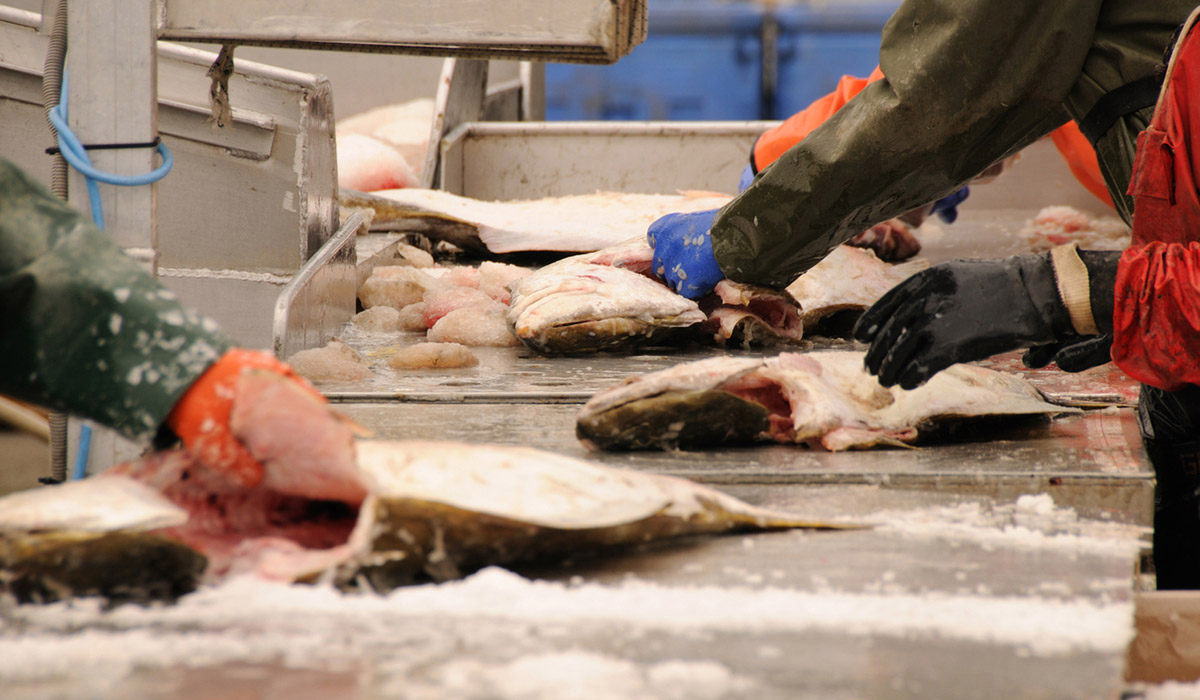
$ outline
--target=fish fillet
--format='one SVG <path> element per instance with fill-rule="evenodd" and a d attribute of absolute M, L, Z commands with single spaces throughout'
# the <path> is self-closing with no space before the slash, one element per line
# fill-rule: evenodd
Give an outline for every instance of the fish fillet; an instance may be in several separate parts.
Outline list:
<path fill-rule="evenodd" d="M 1004 415 L 1045 415 L 1078 411 L 1047 403 L 1038 391 L 1020 377 L 971 365 L 954 365 L 915 390 L 885 389 L 863 370 L 862 352 L 830 351 L 804 354 L 784 353 L 769 359 L 710 358 L 642 376 L 599 393 L 587 402 L 577 418 L 577 436 L 591 447 L 622 449 L 709 445 L 753 441 L 804 443 L 834 451 L 883 445 L 903 446 L 914 442 L 923 429 L 943 420 Z"/>

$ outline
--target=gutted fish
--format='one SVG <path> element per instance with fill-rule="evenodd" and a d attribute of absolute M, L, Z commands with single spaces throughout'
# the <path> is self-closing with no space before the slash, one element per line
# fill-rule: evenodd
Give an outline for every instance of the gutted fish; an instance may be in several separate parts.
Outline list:
<path fill-rule="evenodd" d="M 1093 250 L 1123 250 L 1129 246 L 1132 232 L 1123 221 L 1113 216 L 1093 217 L 1069 206 L 1052 206 L 1043 208 L 1033 219 L 1026 222 L 1017 235 L 1025 240 L 1034 252 L 1046 251 L 1056 246 L 1076 242 L 1083 248 Z"/>
<path fill-rule="evenodd" d="M 730 196 L 711 192 L 687 192 L 676 195 L 636 194 L 607 192 L 523 201 L 486 202 L 435 190 L 410 188 L 367 193 L 345 190 L 339 194 L 341 207 L 366 208 L 374 210 L 373 230 L 418 232 L 437 240 L 445 240 L 469 251 L 499 254 L 536 251 L 565 252 L 589 252 L 618 244 L 635 235 L 643 234 L 652 222 L 668 213 L 698 211 L 719 208 L 730 200 Z"/>
<path fill-rule="evenodd" d="M 761 441 L 808 444 L 834 451 L 883 445 L 903 446 L 915 442 L 920 432 L 940 421 L 1003 415 L 1047 415 L 1078 411 L 1046 402 L 1038 391 L 1020 377 L 971 365 L 954 365 L 915 390 L 886 389 L 863 370 L 863 353 L 849 351 L 786 353 L 769 359 L 710 358 L 642 376 L 599 393 L 587 402 L 577 419 L 577 436 L 590 447 L 612 449 L 695 447 Z"/>
<path fill-rule="evenodd" d="M 803 527 L 845 528 L 754 507 L 686 480 L 612 468 L 528 448 L 432 442 L 354 442 L 343 427 L 321 428 L 306 411 L 326 408 L 311 399 L 299 413 L 278 408 L 308 396 L 289 382 L 253 375 L 245 389 L 261 396 L 247 407 L 235 406 L 231 424 L 235 433 L 266 466 L 266 478 L 254 488 L 244 488 L 209 470 L 181 449 L 158 453 L 83 481 L 37 489 L 0 498 L 0 586 L 24 600 L 52 600 L 75 595 L 98 595 L 131 600 L 174 599 L 202 582 L 234 574 L 251 574 L 283 581 L 329 580 L 346 587 L 362 586 L 382 590 L 415 581 L 456 577 L 488 565 L 551 559 L 609 547 L 677 536 Z"/>
<path fill-rule="evenodd" d="M 823 523 L 758 508 L 686 480 L 612 468 L 528 448 L 451 443 L 361 441 L 357 446 L 357 467 L 369 490 L 365 499 L 306 499 L 264 486 L 243 490 L 208 472 L 182 451 L 161 453 L 87 481 L 33 490 L 0 499 L 0 582 L 26 600 L 53 600 L 75 594 L 120 595 L 141 600 L 172 598 L 193 589 L 203 576 L 210 580 L 237 573 L 291 581 L 331 580 L 343 586 L 365 585 L 380 591 L 421 580 L 454 578 L 488 565 L 552 559 L 610 547 L 678 536 L 792 528 L 845 528 L 849 525 Z"/>

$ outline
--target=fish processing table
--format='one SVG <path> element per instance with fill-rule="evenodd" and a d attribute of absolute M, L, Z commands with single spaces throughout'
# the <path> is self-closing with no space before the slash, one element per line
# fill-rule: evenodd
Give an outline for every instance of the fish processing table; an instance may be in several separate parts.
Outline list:
<path fill-rule="evenodd" d="M 391 698 L 785 699 L 900 698 L 1118 698 L 1124 688 L 1123 669 L 1152 511 L 1153 474 L 1138 440 L 1131 383 L 1110 367 L 1075 376 L 1043 372 L 1027 376 L 1047 393 L 1085 404 L 1111 404 L 1079 414 L 1002 423 L 952 432 L 941 443 L 917 448 L 831 453 L 794 446 L 771 445 L 698 451 L 590 452 L 574 438 L 574 417 L 586 398 L 628 376 L 723 352 L 744 356 L 751 351 L 707 348 L 549 359 L 510 348 L 478 350 L 479 367 L 398 375 L 384 368 L 365 384 L 327 387 L 336 408 L 384 439 L 442 439 L 530 446 L 611 465 L 687 477 L 710 484 L 752 504 L 873 525 L 870 529 L 830 532 L 800 531 L 680 541 L 505 570 L 486 569 L 462 581 L 405 588 L 386 596 L 341 594 L 325 588 L 237 580 L 187 596 L 174 607 L 102 611 L 93 603 L 0 609 L 0 676 L 5 700 L 248 697 L 296 700 Z M 348 330 L 343 339 L 376 360 L 389 351 L 387 345 Z M 992 366 L 1016 369 L 1012 355 L 992 361 Z M 805 347 L 845 347 L 835 340 Z"/>

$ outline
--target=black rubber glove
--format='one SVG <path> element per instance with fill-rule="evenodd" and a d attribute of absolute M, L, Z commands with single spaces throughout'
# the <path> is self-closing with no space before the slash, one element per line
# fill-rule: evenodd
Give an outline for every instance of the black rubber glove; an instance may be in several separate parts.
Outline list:
<path fill-rule="evenodd" d="M 1028 354 L 1029 361 L 1047 363 L 1043 358 L 1061 359 L 1072 372 L 1099 364 L 1111 343 L 1113 293 L 1119 252 L 1078 251 L 1088 271 L 1091 309 L 1101 336 L 1082 336 L 1073 329 L 1068 311 L 1061 302 L 1050 254 L 1018 256 L 998 261 L 956 261 L 936 266 L 915 275 L 891 290 L 863 315 L 855 328 L 854 338 L 872 344 L 866 355 L 866 367 L 885 387 L 897 384 L 906 389 L 915 388 L 937 372 L 953 364 L 982 359 L 998 353 L 1029 346 L 1054 345 Z"/>
<path fill-rule="evenodd" d="M 897 384 L 906 389 L 915 388 L 937 372 L 956 363 L 980 359 L 1018 348 L 1048 343 L 1075 335 L 1067 311 L 1059 299 L 1053 267 L 1048 254 L 1020 256 L 994 261 L 953 261 L 922 271 L 891 290 L 864 314 L 853 331 L 857 340 L 871 343 L 864 363 L 884 387 Z"/>
<path fill-rule="evenodd" d="M 1113 339 L 1110 333 L 1097 336 L 1084 336 L 1078 339 L 1036 346 L 1026 351 L 1022 358 L 1023 365 L 1035 370 L 1043 367 L 1054 361 L 1058 368 L 1067 372 L 1079 372 L 1111 362 L 1111 348 Z"/>
<path fill-rule="evenodd" d="M 1078 372 L 1108 363 L 1111 359 L 1113 306 L 1116 273 L 1121 251 L 1091 251 L 1081 250 L 1077 251 L 1089 274 L 1089 299 L 1096 324 L 1102 334 L 1098 335 L 1081 336 L 1050 344 L 1030 348 L 1021 359 L 1028 368 L 1041 368 L 1053 361 L 1063 371 Z"/>

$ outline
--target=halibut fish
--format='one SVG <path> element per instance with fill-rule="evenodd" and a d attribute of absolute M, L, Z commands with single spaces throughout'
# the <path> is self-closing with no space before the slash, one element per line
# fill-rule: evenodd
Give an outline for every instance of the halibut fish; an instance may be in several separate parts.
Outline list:
<path fill-rule="evenodd" d="M 437 190 L 406 188 L 366 193 L 343 189 L 338 196 L 341 207 L 370 209 L 374 211 L 371 230 L 417 232 L 473 252 L 499 254 L 540 251 L 574 253 L 595 251 L 618 244 L 636 235 L 644 235 L 650 224 L 667 213 L 699 211 L 720 208 L 732 198 L 728 195 L 708 192 L 685 192 L 673 195 L 605 192 L 521 201 L 482 201 Z"/>
<path fill-rule="evenodd" d="M 863 353 L 851 351 L 784 353 L 769 359 L 715 357 L 632 378 L 590 398 L 577 417 L 577 435 L 589 448 L 628 449 L 695 447 L 766 441 L 805 444 L 834 451 L 883 445 L 906 446 L 916 441 L 921 431 L 945 420 L 1007 415 L 1049 415 L 1079 411 L 1046 402 L 1038 391 L 1020 377 L 971 365 L 956 365 L 933 376 L 925 385 L 911 391 L 883 387 L 863 369 Z"/>
<path fill-rule="evenodd" d="M 804 332 L 796 302 L 784 292 L 722 280 L 712 294 L 697 302 L 678 295 L 653 274 L 653 250 L 642 236 L 608 248 L 567 258 L 544 267 L 513 284 L 508 317 L 517 338 L 528 347 L 542 354 L 575 354 L 604 350 L 629 349 L 644 345 L 710 339 L 720 344 L 735 342 L 769 344 L 799 341 Z"/>
<path fill-rule="evenodd" d="M 252 488 L 238 486 L 204 467 L 182 450 L 163 451 L 82 481 L 36 489 L 0 498 L 0 587 L 23 601 L 50 601 L 77 595 L 102 595 L 114 601 L 171 600 L 206 582 L 234 574 L 252 574 L 281 581 L 330 582 L 342 587 L 382 591 L 413 582 L 454 578 L 486 566 L 554 559 L 605 548 L 679 536 L 799 528 L 850 528 L 758 508 L 688 480 L 614 468 L 528 448 L 424 441 L 400 442 L 353 440 L 347 427 L 327 427 L 278 408 L 282 400 L 320 405 L 287 382 L 267 377 L 244 377 L 239 391 L 266 392 L 243 416 L 235 404 L 234 432 L 268 468 L 263 482 Z"/>

